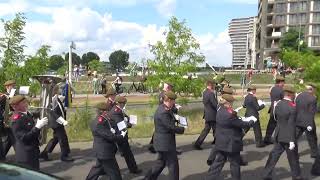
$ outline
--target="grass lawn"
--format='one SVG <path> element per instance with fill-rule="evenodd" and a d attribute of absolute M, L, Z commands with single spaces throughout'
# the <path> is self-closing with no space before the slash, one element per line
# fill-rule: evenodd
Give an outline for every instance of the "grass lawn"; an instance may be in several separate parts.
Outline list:
<path fill-rule="evenodd" d="M 89 127 L 91 121 L 95 119 L 95 114 L 94 109 L 90 108 L 88 110 L 80 109 L 74 112 L 70 112 L 68 116 L 69 124 L 67 130 L 70 141 L 88 141 L 92 140 L 91 132 Z M 138 125 L 129 130 L 129 138 L 136 138 L 151 137 L 154 130 L 153 121 L 153 116 L 157 106 L 151 106 L 144 108 L 137 108 L 135 109 L 131 107 L 127 109 L 127 114 L 136 115 L 138 116 Z M 203 128 L 204 124 L 203 118 L 203 108 L 190 108 L 182 109 L 180 115 L 187 117 L 189 121 L 189 127 L 186 129 L 185 134 L 199 134 Z M 269 119 L 268 108 L 264 108 L 260 113 L 260 121 L 262 129 L 265 130 Z M 320 126 L 320 115 L 318 114 L 316 118 L 316 122 L 317 126 Z M 239 112 L 240 117 L 244 115 L 244 110 Z"/>

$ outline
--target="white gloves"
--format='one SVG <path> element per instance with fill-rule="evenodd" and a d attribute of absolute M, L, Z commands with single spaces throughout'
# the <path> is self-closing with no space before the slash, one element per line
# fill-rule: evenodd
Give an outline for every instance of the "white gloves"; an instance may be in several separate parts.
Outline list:
<path fill-rule="evenodd" d="M 175 107 L 179 110 L 182 106 L 178 104 L 175 104 Z"/>
<path fill-rule="evenodd" d="M 127 130 L 125 131 L 121 131 L 121 136 L 125 137 L 126 133 L 127 135 Z"/>
<path fill-rule="evenodd" d="M 55 121 L 58 123 L 64 126 L 67 126 L 68 124 L 68 120 L 67 122 L 64 118 L 60 117 Z"/>
<path fill-rule="evenodd" d="M 266 104 L 264 101 L 260 100 L 258 100 L 258 102 L 259 106 L 263 105 L 267 105 Z"/>
<path fill-rule="evenodd" d="M 295 143 L 294 142 L 290 142 L 289 144 L 289 148 L 290 150 L 294 150 L 295 146 Z"/>
<path fill-rule="evenodd" d="M 241 107 L 236 108 L 234 111 L 238 113 L 241 109 L 243 109 L 242 105 Z"/>
<path fill-rule="evenodd" d="M 180 119 L 180 116 L 178 114 L 174 114 L 175 119 L 178 120 Z"/>
<path fill-rule="evenodd" d="M 115 130 L 112 128 L 109 130 L 114 134 L 115 134 Z"/>
<path fill-rule="evenodd" d="M 240 118 L 243 120 L 241 121 L 247 122 L 254 121 L 254 124 L 257 120 L 257 118 L 253 116 L 249 116 L 251 117 L 244 117 Z"/>
<path fill-rule="evenodd" d="M 37 120 L 35 127 L 39 129 L 40 129 L 46 125 L 48 124 L 48 118 L 46 117 L 42 118 L 41 120 Z"/>
<path fill-rule="evenodd" d="M 308 126 L 307 129 L 310 133 L 313 129 L 311 126 Z"/>

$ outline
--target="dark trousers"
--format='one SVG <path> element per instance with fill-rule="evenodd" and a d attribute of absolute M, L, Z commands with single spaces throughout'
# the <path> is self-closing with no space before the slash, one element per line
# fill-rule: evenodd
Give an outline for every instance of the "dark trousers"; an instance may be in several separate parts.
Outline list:
<path fill-rule="evenodd" d="M 209 180 L 214 180 L 218 179 L 226 161 L 228 159 L 230 163 L 230 167 L 232 178 L 235 180 L 239 180 L 241 179 L 240 170 L 240 152 L 228 153 L 230 152 L 217 151 L 216 157 L 212 165 L 210 166 L 208 174 L 206 178 L 204 179 Z"/>
<path fill-rule="evenodd" d="M 120 143 L 118 143 L 119 151 L 121 151 L 123 155 L 123 156 L 125 159 L 128 169 L 132 172 L 136 171 L 138 169 L 134 156 L 132 152 L 129 144 L 128 139 Z"/>
<path fill-rule="evenodd" d="M 7 127 L 3 130 L 5 130 L 5 133 L 7 137 L 5 141 L 1 143 L 4 143 L 2 144 L 3 146 L 3 157 L 5 158 L 11 147 L 15 148 L 14 147 L 15 138 L 11 129 L 12 128 Z"/>
<path fill-rule="evenodd" d="M 269 157 L 265 166 L 265 172 L 264 177 L 267 178 L 272 178 L 272 176 L 273 170 L 281 155 L 285 150 L 286 152 L 288 161 L 290 166 L 291 172 L 293 178 L 300 177 L 300 173 L 299 159 L 298 154 L 296 149 L 292 150 L 289 149 L 289 143 L 277 143 L 279 142 L 275 143 L 273 150 L 270 152 Z"/>
<path fill-rule="evenodd" d="M 151 147 L 152 145 L 153 147 L 153 143 L 154 133 L 154 131 L 151 139 L 149 143 Z"/>
<path fill-rule="evenodd" d="M 309 132 L 307 129 L 308 128 L 302 127 L 296 127 L 296 139 L 299 139 L 303 133 L 305 133 L 311 150 L 311 156 L 313 157 L 317 157 L 318 153 L 318 146 L 317 141 L 318 141 L 316 129 L 311 129 L 313 130 Z M 298 144 L 297 147 L 298 149 Z"/>
<path fill-rule="evenodd" d="M 102 94 L 106 94 L 106 85 L 101 85 L 102 90 Z"/>
<path fill-rule="evenodd" d="M 210 132 L 210 129 L 212 129 L 213 133 L 213 138 L 214 136 L 216 122 L 212 121 L 206 121 L 205 124 L 205 126 L 198 138 L 195 143 L 196 146 L 201 146 L 209 132 Z"/>
<path fill-rule="evenodd" d="M 87 177 L 86 176 L 86 180 L 97 180 L 101 175 L 105 175 L 105 174 L 110 177 L 110 180 L 122 180 L 122 179 L 119 167 L 117 162 L 115 158 L 111 159 L 103 160 L 97 159 L 96 164 L 96 165 L 92 167 Z"/>
<path fill-rule="evenodd" d="M 53 128 L 53 138 L 51 139 L 50 140 L 47 145 L 43 151 L 43 153 L 51 153 L 57 144 L 58 143 L 59 143 L 61 151 L 61 157 L 67 157 L 70 152 L 70 147 L 68 142 L 68 138 L 64 127 Z"/>
<path fill-rule="evenodd" d="M 262 144 L 262 135 L 260 122 L 259 120 L 255 122 L 253 126 L 253 127 L 255 138 L 256 145 L 258 146 Z M 250 129 L 250 127 L 248 128 L 243 129 L 245 130 L 245 135 Z"/>
<path fill-rule="evenodd" d="M 274 131 L 276 127 L 277 123 L 274 118 L 273 114 L 271 112 L 270 114 L 270 118 L 267 126 L 266 133 L 264 140 L 264 141 L 269 142 L 271 141 L 271 138 Z"/>
<path fill-rule="evenodd" d="M 176 151 L 167 151 L 165 152 L 158 152 L 158 158 L 152 168 L 147 174 L 145 178 L 145 180 L 156 180 L 165 167 L 167 165 L 169 172 L 169 173 L 166 179 L 169 180 L 179 180 L 179 165 Z"/>

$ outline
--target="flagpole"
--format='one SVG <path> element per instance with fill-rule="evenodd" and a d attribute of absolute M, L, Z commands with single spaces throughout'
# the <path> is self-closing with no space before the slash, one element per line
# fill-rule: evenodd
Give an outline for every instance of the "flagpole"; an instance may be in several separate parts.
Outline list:
<path fill-rule="evenodd" d="M 69 69 L 68 78 L 70 85 L 72 82 L 72 53 L 73 43 L 72 41 L 69 47 Z"/>

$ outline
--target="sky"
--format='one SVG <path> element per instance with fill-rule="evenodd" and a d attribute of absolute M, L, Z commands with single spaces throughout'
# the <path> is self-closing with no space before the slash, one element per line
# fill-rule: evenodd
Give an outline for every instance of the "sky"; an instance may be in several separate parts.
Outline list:
<path fill-rule="evenodd" d="M 74 52 L 81 56 L 82 54 L 90 51 L 98 53 L 102 60 L 107 61 L 109 56 L 113 51 L 121 49 L 130 53 L 130 61 L 140 62 L 142 58 L 153 58 L 149 51 L 149 44 L 153 44 L 164 39 L 163 33 L 167 27 L 170 17 L 175 16 L 180 20 L 185 20 L 187 24 L 200 44 L 200 52 L 206 56 L 206 60 L 212 65 L 217 66 L 230 66 L 232 59 L 232 49 L 228 32 L 228 25 L 231 19 L 244 17 L 255 16 L 257 13 L 257 4 L 258 0 L 201 0 L 197 1 L 193 0 L 5 0 L 0 0 L 0 18 L 7 20 L 11 20 L 16 12 L 24 12 L 27 19 L 26 26 L 24 30 L 26 39 L 23 43 L 26 45 L 25 54 L 29 55 L 34 54 L 37 49 L 42 45 L 51 45 L 51 54 L 60 54 L 67 52 L 71 41 L 74 41 L 76 45 Z M 3 28 L 1 24 L 0 29 L 0 38 L 3 34 Z"/>

